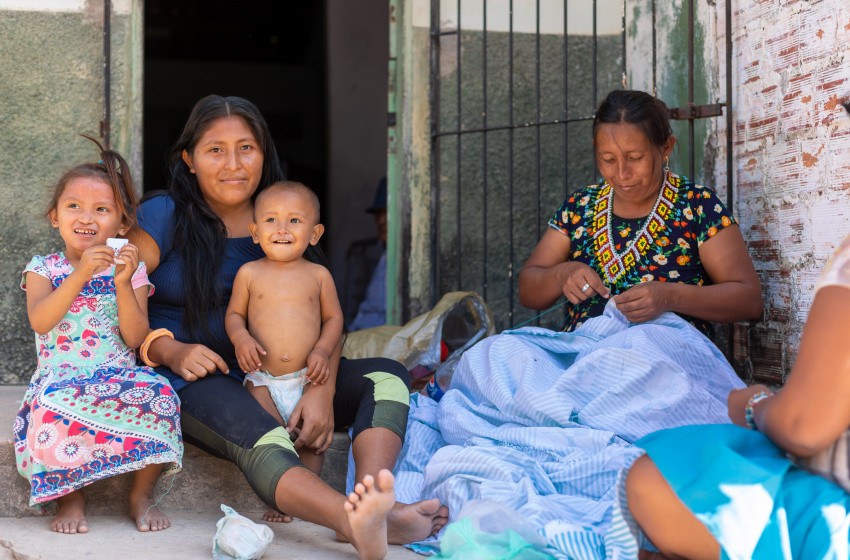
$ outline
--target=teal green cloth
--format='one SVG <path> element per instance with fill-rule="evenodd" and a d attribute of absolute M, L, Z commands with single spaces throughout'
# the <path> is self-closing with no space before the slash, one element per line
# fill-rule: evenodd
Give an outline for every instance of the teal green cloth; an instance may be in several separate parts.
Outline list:
<path fill-rule="evenodd" d="M 828 480 L 799 469 L 786 457 L 785 453 L 761 433 L 732 425 L 703 425 L 677 428 L 655 432 L 637 442 L 647 453 L 684 504 L 705 524 L 721 545 L 723 557 L 733 560 L 752 559 L 756 560 L 848 558 L 848 538 L 850 534 L 850 495 Z"/>
<path fill-rule="evenodd" d="M 494 534 L 477 530 L 469 518 L 464 518 L 447 526 L 443 537 L 440 542 L 440 552 L 432 557 L 437 559 L 466 560 L 553 560 L 552 556 L 540 551 L 514 531 L 509 530 Z"/>

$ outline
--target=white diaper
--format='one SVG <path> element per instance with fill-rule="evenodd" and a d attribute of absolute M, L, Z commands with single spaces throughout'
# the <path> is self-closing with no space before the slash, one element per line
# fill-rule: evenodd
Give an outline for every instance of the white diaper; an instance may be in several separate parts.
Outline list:
<path fill-rule="evenodd" d="M 286 423 L 303 393 L 303 387 L 308 381 L 306 375 L 307 369 L 306 367 L 299 371 L 279 376 L 275 376 L 265 371 L 250 372 L 245 374 L 243 385 L 250 380 L 256 386 L 267 386 L 278 411 Z"/>

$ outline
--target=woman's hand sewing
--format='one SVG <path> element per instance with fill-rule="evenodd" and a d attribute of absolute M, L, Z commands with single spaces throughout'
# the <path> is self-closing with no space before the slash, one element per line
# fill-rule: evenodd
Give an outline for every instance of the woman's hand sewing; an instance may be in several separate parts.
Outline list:
<path fill-rule="evenodd" d="M 618 310 L 632 323 L 642 323 L 656 318 L 670 309 L 668 298 L 668 290 L 675 287 L 675 285 L 656 281 L 650 281 L 635 285 L 614 297 Z"/>
<path fill-rule="evenodd" d="M 596 295 L 601 295 L 606 298 L 610 296 L 610 292 L 603 282 L 599 275 L 590 267 L 587 264 L 575 261 L 568 261 L 560 264 L 559 278 L 564 296 L 574 305 L 584 301 Z"/>
<path fill-rule="evenodd" d="M 294 444 L 297 450 L 304 447 L 314 450 L 316 454 L 323 454 L 332 443 L 334 427 L 333 405 L 334 385 L 328 383 L 323 385 L 311 385 L 305 387 L 305 391 L 297 403 L 287 422 L 287 431 L 298 436 Z"/>

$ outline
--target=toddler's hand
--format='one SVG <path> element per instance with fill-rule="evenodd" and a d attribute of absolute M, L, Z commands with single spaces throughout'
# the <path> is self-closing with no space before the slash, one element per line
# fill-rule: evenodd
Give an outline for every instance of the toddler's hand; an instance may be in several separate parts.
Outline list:
<path fill-rule="evenodd" d="M 239 366 L 244 372 L 254 372 L 260 370 L 262 364 L 262 360 L 261 356 L 265 356 L 266 352 L 256 340 L 245 331 L 244 334 L 233 340 L 235 352 Z"/>
<path fill-rule="evenodd" d="M 330 371 L 329 358 L 328 354 L 321 350 L 313 349 L 307 357 L 307 364 L 308 370 L 306 375 L 308 379 L 313 385 L 324 384 L 328 379 L 330 375 Z"/>

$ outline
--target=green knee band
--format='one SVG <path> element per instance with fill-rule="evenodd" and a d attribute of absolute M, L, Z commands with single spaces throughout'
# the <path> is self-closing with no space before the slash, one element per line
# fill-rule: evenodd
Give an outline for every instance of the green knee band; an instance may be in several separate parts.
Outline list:
<path fill-rule="evenodd" d="M 396 376 L 385 372 L 376 372 L 365 375 L 374 382 L 374 392 L 375 408 L 372 419 L 371 427 L 383 427 L 394 432 L 404 441 L 408 419 L 410 395 L 404 382 Z"/>
<path fill-rule="evenodd" d="M 277 427 L 261 437 L 251 449 L 240 449 L 238 462 L 253 489 L 265 504 L 274 509 L 278 509 L 275 499 L 276 489 L 281 478 L 288 469 L 297 466 L 302 466 L 289 433 L 282 427 Z"/>
<path fill-rule="evenodd" d="M 264 445 L 278 445 L 290 450 L 297 455 L 295 448 L 289 433 L 282 427 L 277 427 L 264 435 L 258 440 L 254 446 L 255 448 Z"/>
<path fill-rule="evenodd" d="M 408 406 L 410 397 L 407 387 L 401 379 L 394 375 L 384 372 L 373 372 L 364 376 L 374 382 L 374 398 L 376 402 L 381 401 L 393 401 Z"/>

